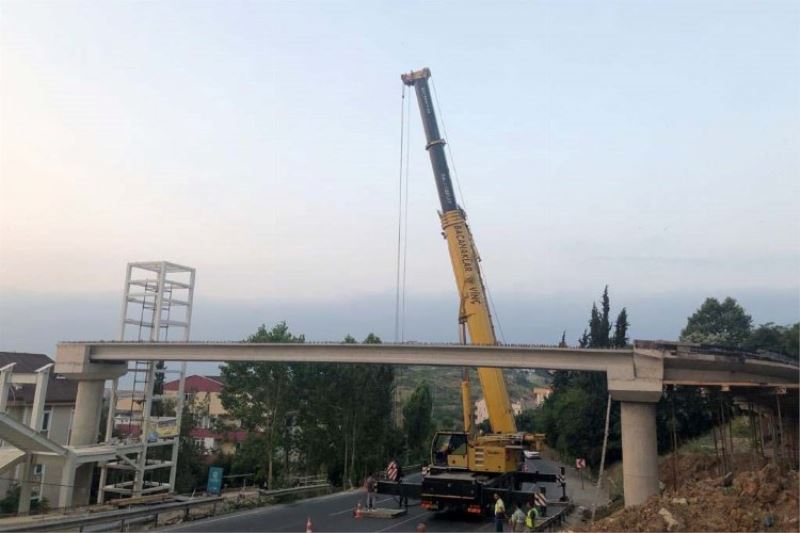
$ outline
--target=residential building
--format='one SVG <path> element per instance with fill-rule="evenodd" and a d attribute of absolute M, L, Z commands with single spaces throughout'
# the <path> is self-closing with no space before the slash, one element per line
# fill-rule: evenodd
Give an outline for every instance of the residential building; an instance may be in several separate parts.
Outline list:
<path fill-rule="evenodd" d="M 553 390 L 549 387 L 533 387 L 533 400 L 534 408 L 538 408 L 542 406 L 544 402 Z"/>
<path fill-rule="evenodd" d="M 44 415 L 42 425 L 40 429 L 43 435 L 60 444 L 67 444 L 71 433 L 77 387 L 77 382 L 56 375 L 50 372 L 45 399 Z M 33 472 L 35 484 L 32 491 L 32 500 L 46 499 L 54 506 L 58 500 L 62 470 L 60 466 L 36 464 Z M 8 394 L 6 414 L 27 425 L 31 420 L 35 387 L 34 384 L 10 385 Z M 48 356 L 41 354 L 10 352 L 0 352 L 0 368 L 14 362 L 13 373 L 31 373 L 53 362 Z M 11 468 L 0 476 L 0 498 L 4 497 L 9 489 L 22 477 L 22 464 Z"/>
<path fill-rule="evenodd" d="M 121 438 L 137 438 L 141 432 L 143 405 L 144 403 L 142 391 L 122 390 L 118 390 L 115 412 L 115 418 L 114 423 L 115 435 Z"/>
<path fill-rule="evenodd" d="M 474 411 L 475 423 L 479 424 L 484 421 L 489 419 L 487 403 L 484 398 L 481 398 L 474 403 Z M 512 411 L 515 416 L 521 413 L 522 409 L 522 404 L 518 402 L 511 402 Z"/>
<path fill-rule="evenodd" d="M 244 441 L 247 433 L 239 428 L 241 424 L 230 416 L 222 405 L 221 394 L 224 384 L 223 378 L 218 376 L 188 375 L 185 379 L 184 392 L 186 404 L 193 415 L 195 423 L 190 434 L 196 444 L 201 447 L 208 453 L 218 453 L 231 454 L 236 452 L 240 443 Z M 178 393 L 178 380 L 164 383 L 164 396 L 176 398 Z"/>

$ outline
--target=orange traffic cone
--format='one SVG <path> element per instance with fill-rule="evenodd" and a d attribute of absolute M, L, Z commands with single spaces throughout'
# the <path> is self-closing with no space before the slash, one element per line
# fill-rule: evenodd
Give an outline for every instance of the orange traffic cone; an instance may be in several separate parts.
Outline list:
<path fill-rule="evenodd" d="M 313 525 L 311 520 L 310 517 L 308 517 L 306 527 L 306 533 L 313 533 Z"/>
<path fill-rule="evenodd" d="M 362 508 L 360 501 L 357 504 L 354 515 L 356 519 L 358 519 L 362 518 L 363 513 Z"/>

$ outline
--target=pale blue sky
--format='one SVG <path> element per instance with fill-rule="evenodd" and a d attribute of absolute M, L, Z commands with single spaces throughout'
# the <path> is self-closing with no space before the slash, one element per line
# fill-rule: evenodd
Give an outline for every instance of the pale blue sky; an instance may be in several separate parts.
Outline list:
<path fill-rule="evenodd" d="M 797 321 L 800 216 L 800 6 L 794 2 L 91 2 L 4 2 L 0 3 L 0 290 L 5 316 L 38 320 L 25 301 L 49 301 L 66 316 L 73 303 L 110 299 L 115 310 L 127 261 L 164 259 L 195 266 L 205 306 L 273 309 L 239 328 L 245 332 L 290 314 L 277 304 L 347 316 L 346 302 L 378 302 L 392 310 L 394 298 L 401 73 L 428 65 L 432 70 L 468 211 L 481 255 L 504 320 L 538 324 L 546 317 L 510 317 L 523 303 L 574 302 L 581 318 L 607 282 L 622 306 L 627 302 L 715 296 L 778 295 L 781 305 L 763 305 L 758 321 Z M 455 296 L 452 275 L 435 213 L 438 206 L 415 106 L 412 110 L 408 279 L 410 302 L 444 301 Z M 354 304 L 352 321 L 364 330 L 392 330 L 382 320 Z M 42 341 L 10 331 L 8 320 L 0 330 L 0 345 Z M 686 304 L 662 315 L 669 324 L 685 320 Z M 114 335 L 99 327 L 80 330 L 98 338 Z M 552 342 L 545 331 L 517 341 Z M 456 311 L 442 319 L 449 339 Z M 198 336 L 237 335 L 211 328 Z M 659 332 L 656 314 L 645 330 Z M 436 336 L 423 327 L 418 336 Z"/>

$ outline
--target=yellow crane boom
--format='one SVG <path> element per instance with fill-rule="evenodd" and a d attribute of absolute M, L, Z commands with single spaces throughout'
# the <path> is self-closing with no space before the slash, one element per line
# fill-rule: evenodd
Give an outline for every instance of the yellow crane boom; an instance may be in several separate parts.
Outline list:
<path fill-rule="evenodd" d="M 497 343 L 479 263 L 480 259 L 464 211 L 457 204 L 444 151 L 445 140 L 440 136 L 429 87 L 430 70 L 425 68 L 402 76 L 403 83 L 415 88 L 427 142 L 426 147 L 430 156 L 442 209 L 440 216 L 443 232 L 447 242 L 458 291 L 461 299 L 460 312 L 460 322 L 466 326 L 472 344 L 493 345 Z M 490 367 L 479 367 L 478 374 L 493 433 L 516 433 L 517 430 L 502 369 Z M 462 383 L 462 396 L 465 431 L 469 432 L 472 426 L 469 382 L 465 379 Z"/>

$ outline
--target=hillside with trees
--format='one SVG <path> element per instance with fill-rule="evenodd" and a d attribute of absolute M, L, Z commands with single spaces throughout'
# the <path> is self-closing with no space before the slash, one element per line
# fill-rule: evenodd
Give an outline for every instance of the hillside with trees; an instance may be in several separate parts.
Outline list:
<path fill-rule="evenodd" d="M 599 466 L 604 434 L 605 410 L 608 394 L 606 377 L 603 373 L 556 371 L 553 375 L 552 392 L 540 411 L 522 413 L 519 426 L 524 430 L 546 432 L 548 445 L 569 462 L 576 457 L 584 457 L 591 468 Z M 689 318 L 679 340 L 758 352 L 767 351 L 798 359 L 798 323 L 783 326 L 767 323 L 753 328 L 751 316 L 730 296 L 721 302 L 709 297 Z M 664 392 L 657 406 L 658 447 L 661 452 L 671 449 L 721 423 L 720 415 L 728 419 L 736 411 L 729 397 L 712 388 L 670 386 Z M 580 347 L 597 348 L 625 347 L 628 343 L 629 317 L 624 307 L 613 323 L 610 319 L 610 299 L 607 286 L 602 294 L 600 307 L 592 305 L 588 327 L 579 340 Z M 607 461 L 613 462 L 621 457 L 619 404 L 612 403 Z"/>

